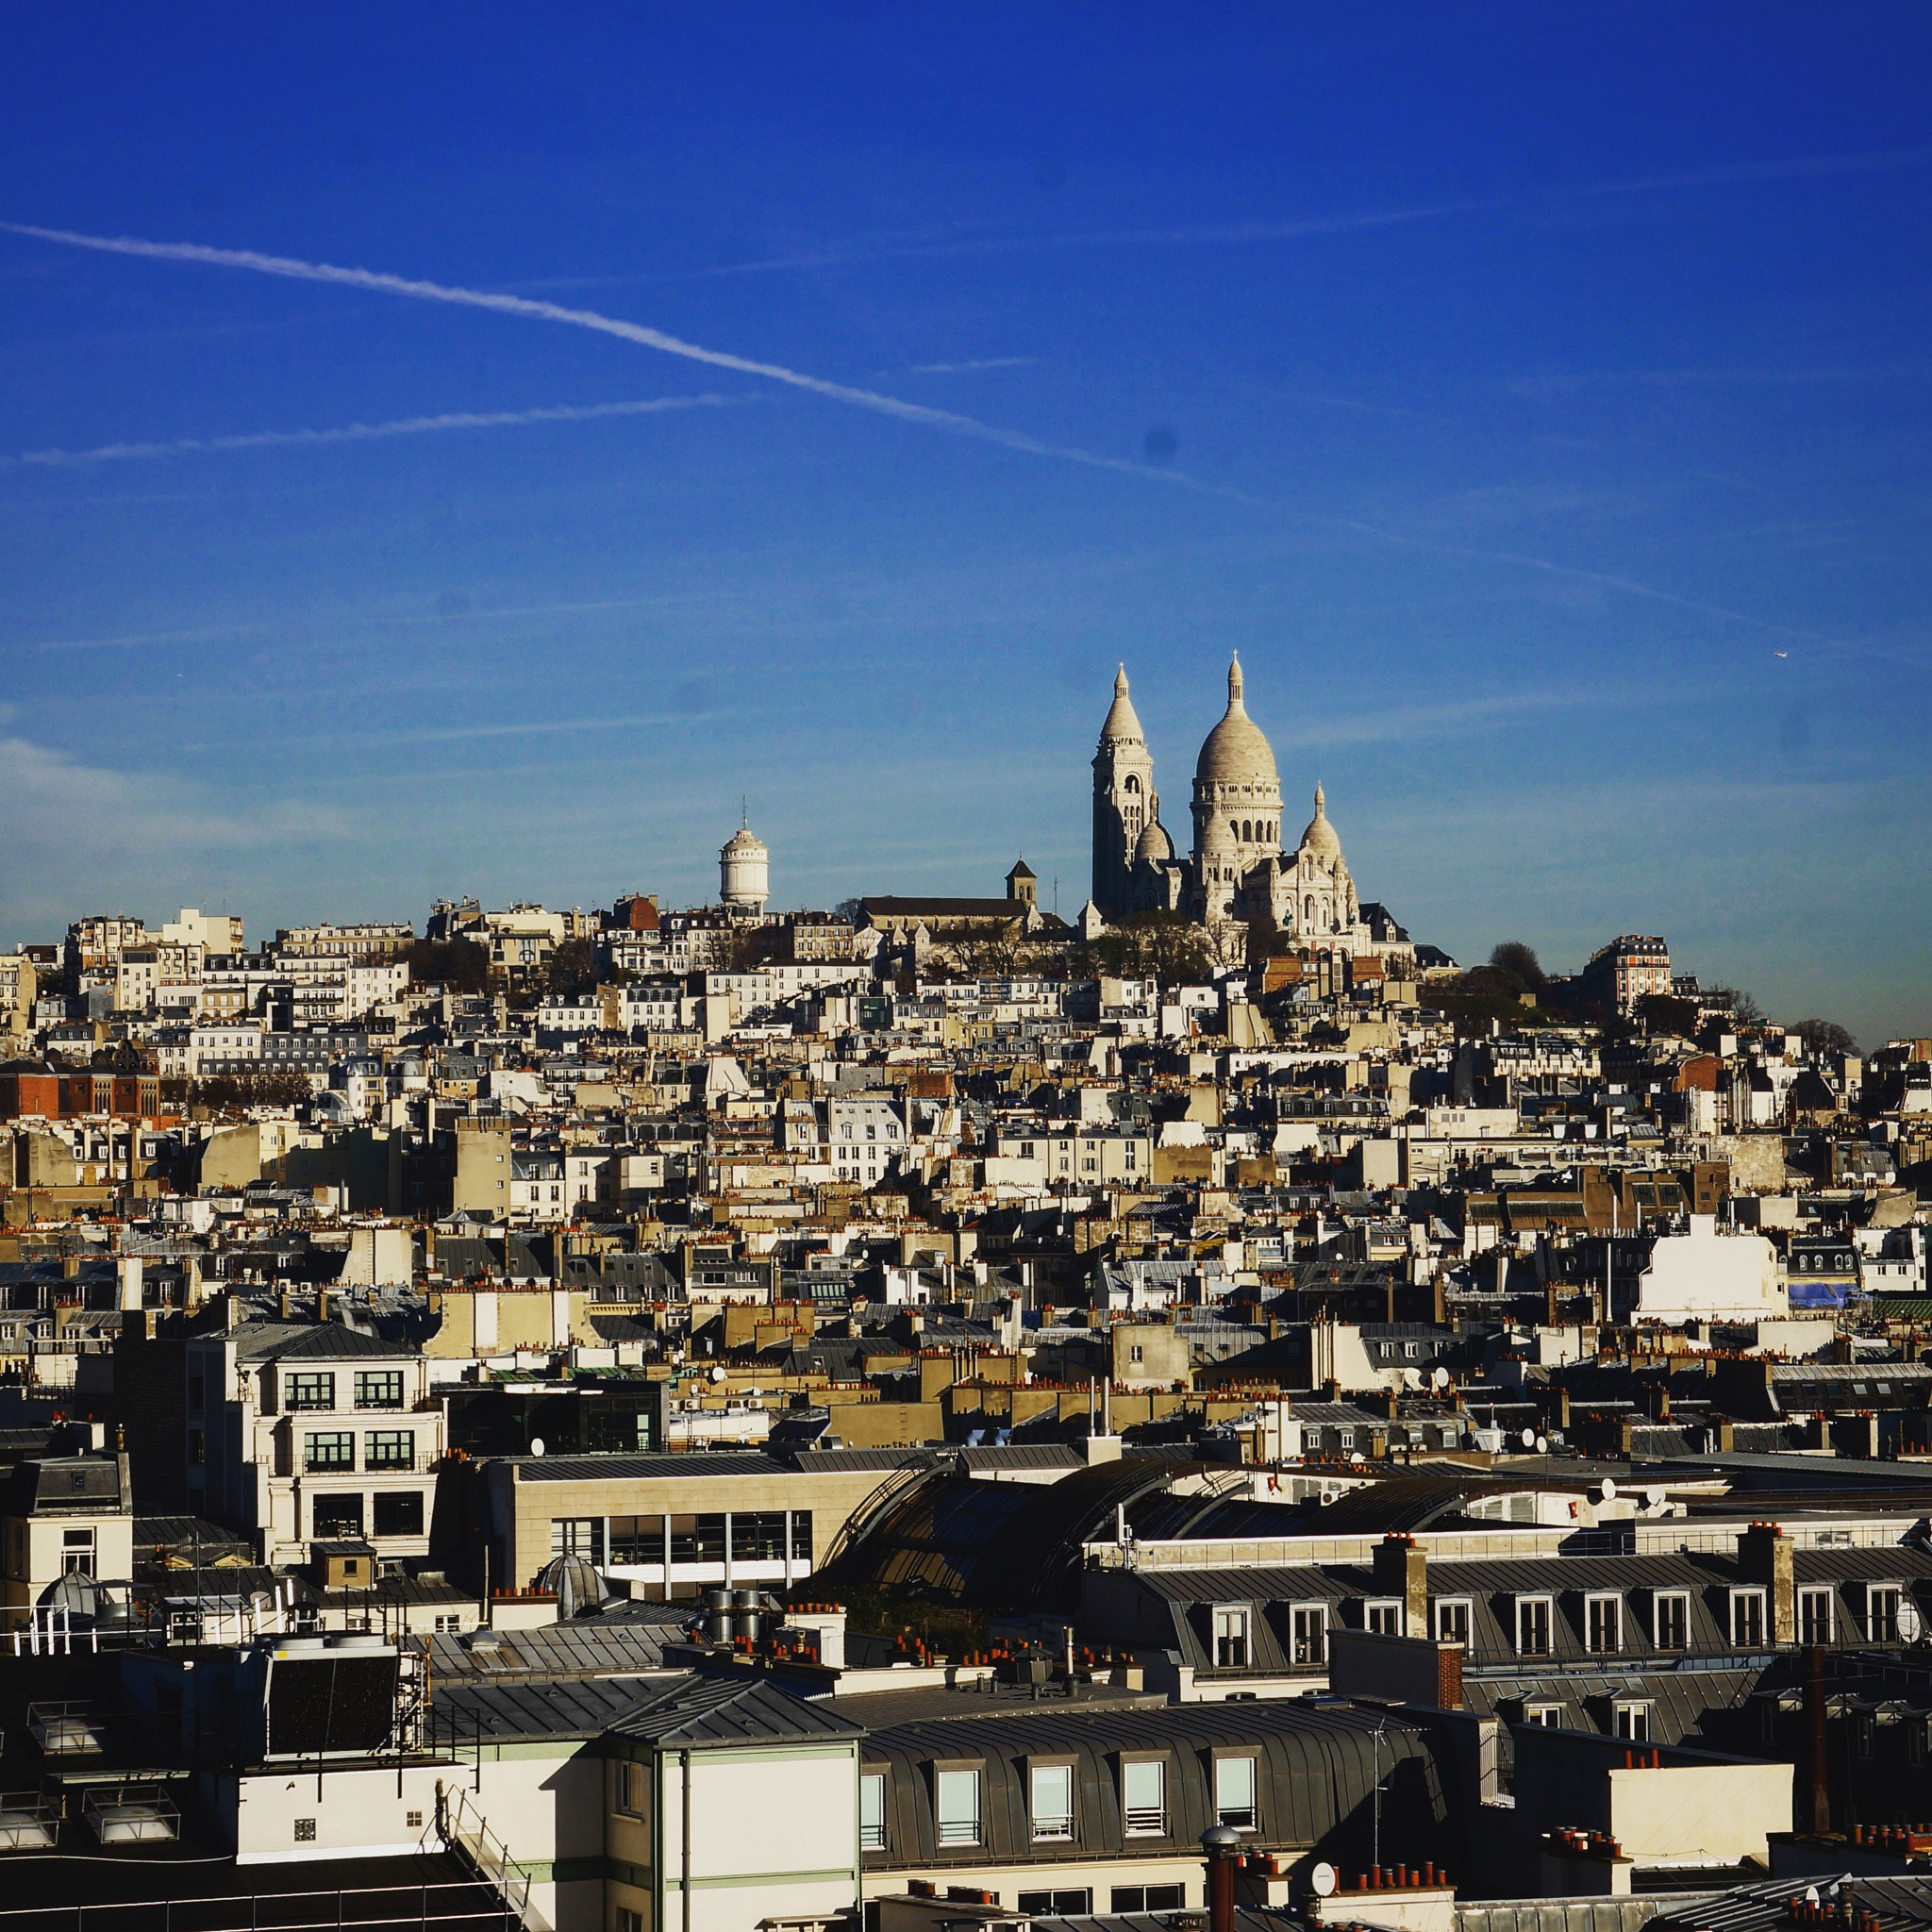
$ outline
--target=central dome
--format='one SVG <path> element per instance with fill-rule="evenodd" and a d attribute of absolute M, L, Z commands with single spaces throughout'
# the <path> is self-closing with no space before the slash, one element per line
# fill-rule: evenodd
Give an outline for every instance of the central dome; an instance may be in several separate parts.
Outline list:
<path fill-rule="evenodd" d="M 1243 706 L 1243 678 L 1237 656 L 1231 664 L 1228 675 L 1228 702 L 1225 713 L 1204 742 L 1197 761 L 1196 783 L 1277 785 L 1277 769 L 1268 739 L 1247 715 Z"/>

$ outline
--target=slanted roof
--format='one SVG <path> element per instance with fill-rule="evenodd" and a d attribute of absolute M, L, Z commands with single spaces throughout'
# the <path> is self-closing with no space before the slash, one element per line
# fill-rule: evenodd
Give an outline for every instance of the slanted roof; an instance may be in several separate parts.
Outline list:
<path fill-rule="evenodd" d="M 725 1747 L 753 1742 L 818 1741 L 865 1736 L 865 1727 L 759 1678 L 740 1682 L 728 1677 L 693 1676 L 675 1685 L 609 1727 L 616 1735 L 685 1748 Z"/>
<path fill-rule="evenodd" d="M 410 1343 L 388 1341 L 333 1322 L 303 1324 L 250 1324 L 232 1331 L 239 1355 L 251 1361 L 273 1360 L 313 1360 L 379 1357 L 392 1359 L 413 1357 L 420 1352 Z"/>

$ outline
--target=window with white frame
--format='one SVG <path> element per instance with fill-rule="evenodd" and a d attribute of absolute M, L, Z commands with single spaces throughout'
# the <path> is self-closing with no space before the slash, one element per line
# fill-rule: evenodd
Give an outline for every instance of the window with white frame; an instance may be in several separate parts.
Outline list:
<path fill-rule="evenodd" d="M 1586 1649 L 1593 1654 L 1614 1653 L 1622 1649 L 1622 1598 L 1618 1595 L 1606 1593 L 1586 1595 L 1584 1606 Z"/>
<path fill-rule="evenodd" d="M 1658 1591 L 1652 1599 L 1652 1635 L 1654 1645 L 1660 1650 L 1684 1650 L 1689 1648 L 1690 1595 L 1683 1591 Z"/>
<path fill-rule="evenodd" d="M 1614 1707 L 1614 1729 L 1617 1737 L 1634 1741 L 1648 1741 L 1650 1735 L 1650 1704 L 1644 1701 L 1618 1701 Z"/>
<path fill-rule="evenodd" d="M 1162 1758 L 1128 1759 L 1122 1765 L 1124 1823 L 1127 1836 L 1164 1836 L 1168 1828 L 1165 1798 L 1165 1763 Z"/>
<path fill-rule="evenodd" d="M 1441 1598 L 1434 1603 L 1435 1634 L 1437 1641 L 1458 1643 L 1464 1650 L 1469 1649 L 1472 1602 L 1466 1598 Z"/>
<path fill-rule="evenodd" d="M 1292 1660 L 1297 1665 L 1321 1665 L 1325 1659 L 1325 1631 L 1327 1616 L 1325 1605 L 1316 1604 L 1293 1605 L 1291 1612 Z"/>
<path fill-rule="evenodd" d="M 1031 1833 L 1034 1841 L 1071 1840 L 1074 1836 L 1074 1767 L 1070 1764 L 1034 1764 L 1030 1769 L 1030 1801 Z"/>
<path fill-rule="evenodd" d="M 1549 1655 L 1551 1648 L 1553 1600 L 1547 1595 L 1522 1595 L 1515 1599 L 1515 1637 L 1517 1653 L 1521 1655 Z"/>
<path fill-rule="evenodd" d="M 1797 1619 L 1799 1642 L 1806 1645 L 1824 1645 L 1833 1643 L 1835 1635 L 1834 1592 L 1829 1587 L 1802 1589 L 1797 1593 Z"/>
<path fill-rule="evenodd" d="M 1251 1661 L 1251 1611 L 1246 1606 L 1215 1606 L 1212 1614 L 1214 1664 L 1217 1669 L 1245 1669 Z"/>
<path fill-rule="evenodd" d="M 1734 1588 L 1730 1593 L 1730 1641 L 1741 1647 L 1756 1647 L 1763 1644 L 1765 1629 L 1765 1593 L 1761 1588 Z"/>
<path fill-rule="evenodd" d="M 1875 1643 L 1892 1643 L 1899 1640 L 1901 1588 L 1896 1584 L 1871 1584 L 1866 1590 L 1866 1640 Z"/>
<path fill-rule="evenodd" d="M 980 1772 L 976 1769 L 940 1770 L 935 1773 L 935 1816 L 937 1843 L 941 1846 L 978 1844 L 980 1838 Z"/>
<path fill-rule="evenodd" d="M 1257 1759 L 1250 1755 L 1216 1758 L 1214 1765 L 1216 1817 L 1219 1824 L 1243 1830 L 1257 1828 Z"/>
<path fill-rule="evenodd" d="M 887 1849 L 886 1825 L 886 1774 L 881 1772 L 866 1772 L 861 1774 L 859 1784 L 859 1838 L 861 1850 L 882 1852 Z"/>
<path fill-rule="evenodd" d="M 1364 1628 L 1372 1633 L 1394 1636 L 1403 1635 L 1403 1604 L 1397 1599 L 1372 1599 L 1364 1603 Z"/>
<path fill-rule="evenodd" d="M 1524 1715 L 1525 1724 L 1552 1729 L 1562 1728 L 1562 1706 L 1557 1703 L 1525 1703 Z"/>

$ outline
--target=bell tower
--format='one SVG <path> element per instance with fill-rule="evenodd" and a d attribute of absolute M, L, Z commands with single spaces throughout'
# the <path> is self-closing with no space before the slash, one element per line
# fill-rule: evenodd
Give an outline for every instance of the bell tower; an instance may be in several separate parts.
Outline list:
<path fill-rule="evenodd" d="M 1123 664 L 1116 675 L 1113 700 L 1102 728 L 1093 765 L 1092 903 L 1107 918 L 1117 919 L 1131 909 L 1130 878 L 1137 845 L 1143 828 L 1158 814 L 1153 785 L 1153 764 L 1139 719 L 1130 701 L 1128 680 Z"/>

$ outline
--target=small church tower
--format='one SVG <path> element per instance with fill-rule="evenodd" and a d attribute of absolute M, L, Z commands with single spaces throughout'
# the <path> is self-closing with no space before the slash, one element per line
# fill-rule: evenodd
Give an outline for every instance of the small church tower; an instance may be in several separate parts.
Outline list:
<path fill-rule="evenodd" d="M 1158 802 L 1153 790 L 1153 763 L 1140 721 L 1130 701 L 1128 680 L 1123 664 L 1116 675 L 1113 700 L 1103 726 L 1093 765 L 1092 902 L 1107 918 L 1120 918 L 1132 908 L 1130 876 L 1141 831 L 1158 817 Z"/>

